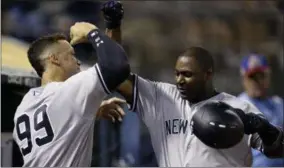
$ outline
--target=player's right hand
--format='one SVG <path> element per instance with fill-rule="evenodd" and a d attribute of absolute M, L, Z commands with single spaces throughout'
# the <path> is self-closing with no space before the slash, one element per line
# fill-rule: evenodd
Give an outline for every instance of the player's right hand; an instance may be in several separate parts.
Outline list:
<path fill-rule="evenodd" d="M 103 14 L 107 29 L 113 29 L 119 27 L 121 24 L 121 20 L 122 20 L 124 15 L 124 11 L 122 3 L 118 1 L 114 0 L 109 0 L 102 5 L 101 10 Z"/>
<path fill-rule="evenodd" d="M 90 31 L 95 29 L 99 29 L 96 26 L 90 23 L 86 22 L 76 22 L 72 27 L 71 25 L 70 32 L 70 37 L 71 39 L 70 44 L 73 45 L 80 43 L 86 42 L 87 40 L 87 36 Z"/>
<path fill-rule="evenodd" d="M 112 97 L 114 98 L 111 98 L 102 102 L 99 109 L 96 114 L 96 118 L 99 119 L 109 119 L 113 122 L 117 121 L 115 120 L 122 121 L 122 119 L 125 114 L 125 113 L 121 107 L 122 104 L 126 103 L 126 101 L 122 99 L 116 97 Z"/>

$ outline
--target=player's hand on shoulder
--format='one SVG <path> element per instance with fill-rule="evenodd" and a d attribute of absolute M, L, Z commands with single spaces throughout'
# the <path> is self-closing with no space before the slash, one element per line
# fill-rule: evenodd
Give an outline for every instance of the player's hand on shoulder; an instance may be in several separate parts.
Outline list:
<path fill-rule="evenodd" d="M 109 0 L 102 5 L 101 10 L 103 14 L 105 22 L 106 22 L 106 27 L 112 29 L 112 28 L 116 28 L 120 26 L 122 20 L 124 15 L 124 11 L 122 3 L 118 1 L 114 0 Z"/>
<path fill-rule="evenodd" d="M 104 100 L 101 104 L 99 109 L 96 114 L 96 118 L 99 119 L 109 119 L 113 121 L 111 122 L 113 122 L 117 121 L 115 120 L 122 121 L 122 119 L 125 114 L 121 106 L 122 104 L 126 103 L 126 101 L 122 99 L 115 97 L 109 99 L 108 100 Z"/>
<path fill-rule="evenodd" d="M 74 44 L 82 43 L 87 41 L 87 38 L 88 34 L 91 30 L 98 29 L 97 26 L 94 25 L 90 23 L 86 22 L 76 22 L 72 27 L 71 25 L 70 31 L 71 45 L 76 45 Z"/>

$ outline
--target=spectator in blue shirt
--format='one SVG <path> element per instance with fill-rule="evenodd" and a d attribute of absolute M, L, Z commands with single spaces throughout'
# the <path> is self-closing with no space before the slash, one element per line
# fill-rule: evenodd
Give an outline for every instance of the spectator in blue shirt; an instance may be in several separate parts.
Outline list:
<path fill-rule="evenodd" d="M 241 74 L 245 91 L 239 95 L 239 98 L 248 101 L 252 103 L 266 116 L 269 121 L 276 126 L 283 127 L 283 99 L 275 95 L 269 94 L 270 80 L 270 68 L 268 64 L 267 60 L 264 56 L 253 54 L 243 58 L 241 64 Z M 253 160 L 252 167 L 284 167 L 284 158 L 278 159 L 270 159 L 258 151 L 252 149 Z"/>

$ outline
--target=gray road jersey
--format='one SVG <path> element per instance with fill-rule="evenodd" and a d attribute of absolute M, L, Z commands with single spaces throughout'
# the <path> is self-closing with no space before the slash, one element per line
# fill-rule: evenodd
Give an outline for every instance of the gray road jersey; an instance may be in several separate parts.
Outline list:
<path fill-rule="evenodd" d="M 97 66 L 81 72 L 73 76 L 64 82 L 56 82 L 50 83 L 43 87 L 31 89 L 24 97 L 15 114 L 14 119 L 15 127 L 13 133 L 14 138 L 21 150 L 24 160 L 24 167 L 75 167 L 73 166 L 85 167 L 90 166 L 91 162 L 93 137 L 93 130 L 95 114 L 106 94 L 102 85 L 99 79 L 99 70 Z"/>
<path fill-rule="evenodd" d="M 221 150 L 214 149 L 209 147 L 204 144 L 191 133 L 190 122 L 193 114 L 198 111 L 201 105 L 208 101 L 214 101 L 216 100 L 225 102 L 236 108 L 240 108 L 246 112 L 260 113 L 253 105 L 226 93 L 221 93 L 207 100 L 191 105 L 186 101 L 182 99 L 175 85 L 164 83 L 148 81 L 140 77 L 136 77 L 133 98 L 132 110 L 136 111 L 148 128 L 150 133 L 152 143 L 159 165 L 163 167 L 167 166 L 182 167 L 192 167 L 203 166 L 207 167 L 224 166 L 249 166 L 251 163 L 251 153 L 250 146 L 252 142 L 250 137 L 245 135 L 242 141 L 234 147 L 229 149 Z"/>

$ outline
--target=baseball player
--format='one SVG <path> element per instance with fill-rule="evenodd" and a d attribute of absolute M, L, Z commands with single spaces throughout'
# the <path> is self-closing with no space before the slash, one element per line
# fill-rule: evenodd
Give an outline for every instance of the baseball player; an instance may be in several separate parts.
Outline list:
<path fill-rule="evenodd" d="M 251 147 L 259 150 L 269 157 L 283 157 L 283 131 L 279 128 L 274 127 L 266 121 L 258 110 L 251 104 L 241 100 L 232 95 L 222 92 L 218 92 L 213 85 L 214 67 L 213 59 L 209 52 L 200 47 L 190 47 L 178 57 L 175 68 L 175 73 L 176 85 L 167 83 L 150 81 L 135 74 L 130 75 L 129 79 L 124 82 L 118 89 L 118 90 L 126 99 L 130 106 L 131 110 L 136 111 L 139 116 L 144 122 L 148 128 L 150 133 L 153 146 L 159 166 L 164 167 L 185 167 L 196 167 L 201 166 L 208 167 L 223 166 L 227 167 L 236 166 L 251 166 Z M 210 148 L 199 140 L 191 131 L 190 122 L 193 114 L 198 113 L 200 108 L 208 101 L 221 101 L 235 108 L 241 109 L 246 114 L 243 116 L 244 126 L 251 126 L 245 130 L 255 130 L 256 134 L 249 134 L 244 136 L 240 143 L 228 149 L 220 149 Z M 121 3 L 114 1 L 107 2 L 103 9 L 106 21 L 120 23 L 122 17 L 115 17 L 123 15 L 123 9 Z M 113 39 L 119 41 L 121 34 L 119 24 L 114 27 L 107 27 L 106 33 Z M 261 125 L 263 127 L 256 129 Z"/>
<path fill-rule="evenodd" d="M 93 129 L 96 112 L 98 110 L 98 117 L 112 117 L 119 118 L 124 114 L 116 112 L 123 111 L 117 105 L 124 102 L 118 99 L 102 102 L 106 95 L 114 89 L 129 76 L 129 66 L 126 55 L 122 48 L 105 35 L 94 25 L 83 22 L 78 22 L 70 28 L 71 43 L 69 43 L 63 35 L 51 35 L 40 38 L 32 43 L 28 51 L 28 57 L 31 64 L 41 78 L 42 83 L 41 87 L 31 89 L 24 97 L 17 109 L 14 118 L 14 126 L 13 136 L 21 151 L 24 161 L 24 167 L 65 167 L 90 166 L 91 162 L 93 137 Z M 80 72 L 79 65 L 72 46 L 80 42 L 86 42 L 89 41 L 97 52 L 98 60 L 97 64 L 85 71 Z M 107 109 L 111 107 L 117 111 L 115 112 Z M 107 114 L 103 114 L 108 110 Z"/>

